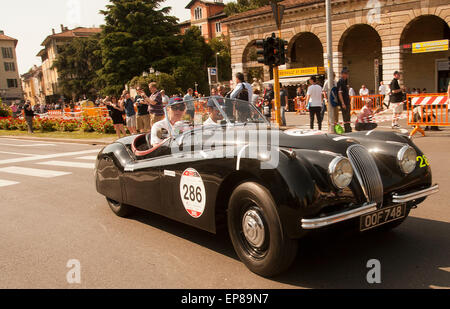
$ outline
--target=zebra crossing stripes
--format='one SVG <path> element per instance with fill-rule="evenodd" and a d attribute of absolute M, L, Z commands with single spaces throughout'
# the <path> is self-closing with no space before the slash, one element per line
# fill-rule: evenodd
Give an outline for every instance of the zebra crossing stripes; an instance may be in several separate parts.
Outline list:
<path fill-rule="evenodd" d="M 49 170 L 38 169 L 13 166 L 9 166 L 9 167 L 0 168 L 0 172 L 2 173 L 6 173 L 20 175 L 36 177 L 45 178 L 50 178 L 67 175 L 72 174 L 69 172 L 65 172 Z"/>
<path fill-rule="evenodd" d="M 55 166 L 68 167 L 72 167 L 90 169 L 94 169 L 95 167 L 95 163 L 84 163 L 68 161 L 48 161 L 44 162 L 41 162 L 36 164 L 43 165 Z"/>
<path fill-rule="evenodd" d="M 4 187 L 14 185 L 19 184 L 19 182 L 4 180 L 0 179 L 0 187 Z"/>

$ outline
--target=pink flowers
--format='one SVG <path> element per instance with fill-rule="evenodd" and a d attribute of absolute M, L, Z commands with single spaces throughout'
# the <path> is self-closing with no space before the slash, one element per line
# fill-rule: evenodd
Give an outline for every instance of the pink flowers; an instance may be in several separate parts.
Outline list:
<path fill-rule="evenodd" d="M 80 130 L 84 132 L 94 132 L 106 134 L 111 134 L 115 132 L 112 121 L 101 117 L 83 117 L 83 119 L 56 119 L 40 118 L 36 117 L 33 121 L 34 130 L 44 132 L 52 132 L 56 131 L 67 132 L 79 131 Z M 0 130 L 14 130 L 27 131 L 28 127 L 24 119 L 7 117 L 0 118 Z"/>

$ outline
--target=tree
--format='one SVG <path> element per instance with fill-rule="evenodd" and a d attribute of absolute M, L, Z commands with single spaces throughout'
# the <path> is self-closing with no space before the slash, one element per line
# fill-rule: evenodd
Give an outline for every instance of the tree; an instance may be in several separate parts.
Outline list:
<path fill-rule="evenodd" d="M 98 86 L 98 81 L 96 71 L 100 69 L 102 64 L 102 63 L 98 36 L 86 38 L 76 38 L 69 43 L 69 44 L 62 47 L 62 51 L 59 53 L 54 65 L 58 72 L 59 78 L 59 83 L 63 93 L 66 97 L 70 97 L 74 100 L 85 95 L 91 98 L 96 97 Z"/>
<path fill-rule="evenodd" d="M 231 60 L 231 45 L 229 36 L 222 35 L 220 38 L 213 38 L 209 44 L 213 52 L 213 56 L 219 53 L 218 59 L 219 79 L 221 81 L 228 81 L 232 79 Z M 213 65 L 215 67 L 215 61 Z"/>
<path fill-rule="evenodd" d="M 134 78 L 130 81 L 130 86 L 136 88 L 138 85 L 142 89 L 150 96 L 148 85 L 150 82 L 157 82 L 157 88 L 161 90 L 165 90 L 166 94 L 172 95 L 173 94 L 177 94 L 182 92 L 181 88 L 178 87 L 174 76 L 166 73 L 160 73 L 158 74 L 151 74 L 147 76 L 138 76 Z"/>
<path fill-rule="evenodd" d="M 216 60 L 211 46 L 206 43 L 198 27 L 192 27 L 186 31 L 184 35 L 180 35 L 176 36 L 177 44 L 173 46 L 172 55 L 166 57 L 154 62 L 154 68 L 159 71 L 172 75 L 175 79 L 177 86 L 184 92 L 189 88 L 194 88 L 195 82 L 199 85 L 198 89 L 200 93 L 208 93 L 209 89 L 207 75 L 207 67 Z"/>
<path fill-rule="evenodd" d="M 160 7 L 164 0 L 109 0 L 113 4 L 107 5 L 107 9 L 100 12 L 106 16 L 100 41 L 103 64 L 103 68 L 98 71 L 99 76 L 105 82 L 104 94 L 118 94 L 127 82 L 146 71 L 151 67 L 155 67 L 154 63 L 172 54 L 173 49 L 177 44 L 178 39 L 176 35 L 178 31 L 177 24 L 178 18 L 168 15 L 171 9 L 170 7 Z"/>
<path fill-rule="evenodd" d="M 226 5 L 224 10 L 227 15 L 229 16 L 240 13 L 259 8 L 266 5 L 270 5 L 274 0 L 238 0 L 235 2 L 230 2 Z M 281 1 L 274 1 L 276 2 L 280 2 Z"/>

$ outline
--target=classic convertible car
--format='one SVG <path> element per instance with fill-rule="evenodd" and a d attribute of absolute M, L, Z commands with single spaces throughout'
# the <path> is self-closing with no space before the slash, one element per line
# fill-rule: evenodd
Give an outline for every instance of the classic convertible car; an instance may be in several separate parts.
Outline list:
<path fill-rule="evenodd" d="M 438 185 L 434 185 L 428 161 L 420 149 L 406 136 L 394 132 L 372 131 L 341 135 L 325 134 L 318 132 L 272 128 L 256 107 L 243 101 L 213 97 L 191 102 L 175 102 L 166 108 L 166 119 L 154 127 L 151 134 L 122 138 L 104 148 L 98 155 L 95 172 L 96 188 L 106 199 L 113 213 L 126 218 L 135 207 L 150 211 L 215 234 L 219 222 L 226 222 L 229 234 L 236 252 L 243 263 L 253 272 L 268 277 L 280 274 L 291 265 L 297 252 L 298 240 L 313 230 L 344 223 L 361 231 L 373 229 L 386 230 L 396 227 L 406 219 L 410 212 L 428 196 L 438 191 Z M 195 115 L 186 113 L 186 105 L 195 107 Z"/>

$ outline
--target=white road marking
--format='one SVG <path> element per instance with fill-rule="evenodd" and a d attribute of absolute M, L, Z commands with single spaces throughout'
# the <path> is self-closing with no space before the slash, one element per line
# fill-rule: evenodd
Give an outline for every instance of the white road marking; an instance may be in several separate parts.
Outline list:
<path fill-rule="evenodd" d="M 77 162 L 61 161 L 49 161 L 45 162 L 38 163 L 36 164 L 45 165 L 55 166 L 70 167 L 83 168 L 90 169 L 94 169 L 95 167 L 95 163 L 81 163 Z"/>
<path fill-rule="evenodd" d="M 1 180 L 0 178 L 0 187 L 2 187 L 14 185 L 19 184 L 19 182 L 10 181 L 6 180 Z"/>
<path fill-rule="evenodd" d="M 30 144 L 22 145 L 14 144 L 10 144 L 0 143 L 0 145 L 4 146 L 21 147 L 36 147 L 51 146 L 55 146 L 55 144 Z"/>
<path fill-rule="evenodd" d="M 0 151 L 0 154 L 10 154 L 14 155 L 29 156 L 36 156 L 36 154 L 26 154 L 22 153 L 10 152 L 6 152 Z"/>
<path fill-rule="evenodd" d="M 16 141 L 32 143 L 40 142 L 42 141 L 37 141 L 21 139 L 8 138 L 0 137 L 0 140 L 12 141 Z M 58 144 L 75 145 L 79 145 L 86 146 L 86 143 L 77 143 L 67 142 L 51 141 L 52 144 Z M 91 144 L 95 144 L 95 141 L 94 143 Z"/>
<path fill-rule="evenodd" d="M 56 158 L 72 156 L 76 156 L 94 153 L 98 153 L 101 149 L 92 149 L 94 150 L 90 150 L 75 152 L 71 152 L 54 154 L 46 155 L 38 155 L 31 157 L 23 158 L 19 158 L 0 160 L 0 165 L 3 164 L 8 164 L 22 162 L 26 162 L 39 160 L 43 160 Z"/>
<path fill-rule="evenodd" d="M 45 178 L 50 178 L 67 175 L 72 174 L 69 172 L 63 172 L 59 171 L 45 170 L 29 168 L 18 167 L 14 166 L 9 166 L 11 167 L 0 168 L 0 172 L 29 176 Z"/>
<path fill-rule="evenodd" d="M 86 156 L 77 158 L 75 159 L 79 160 L 94 160 L 94 162 L 97 158 L 97 156 Z"/>

